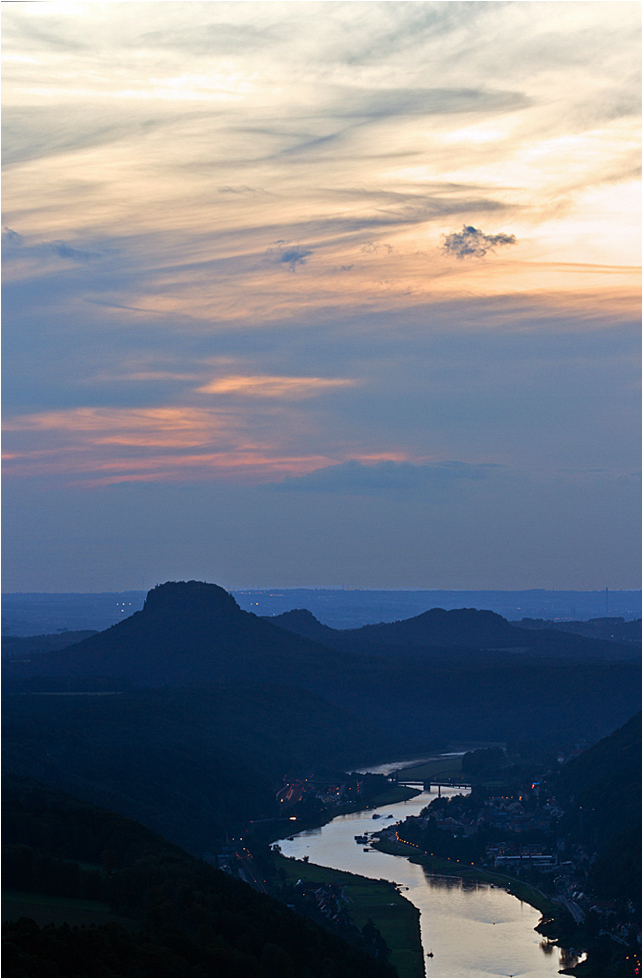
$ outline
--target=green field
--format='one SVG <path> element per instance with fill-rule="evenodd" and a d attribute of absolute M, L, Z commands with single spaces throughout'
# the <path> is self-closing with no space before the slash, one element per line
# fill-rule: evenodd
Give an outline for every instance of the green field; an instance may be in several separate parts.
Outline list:
<path fill-rule="evenodd" d="M 544 914 L 551 916 L 561 911 L 561 907 L 546 896 L 536 888 L 527 883 L 508 875 L 486 870 L 453 860 L 430 857 L 411 846 L 390 841 L 372 841 L 372 847 L 387 853 L 407 856 L 410 861 L 421 865 L 436 874 L 458 877 L 469 880 L 483 881 L 502 887 L 520 900 L 530 905 Z"/>
<path fill-rule="evenodd" d="M 22 917 L 32 918 L 40 927 L 52 923 L 58 926 L 66 922 L 71 926 L 78 925 L 102 924 L 115 921 L 132 926 L 133 922 L 117 915 L 111 911 L 108 905 L 102 902 L 2 889 L 2 921 L 14 921 Z"/>
<path fill-rule="evenodd" d="M 370 918 L 391 950 L 391 960 L 401 978 L 425 977 L 419 925 L 419 911 L 397 891 L 393 883 L 370 879 L 349 873 L 326 868 L 276 855 L 277 867 L 283 869 L 289 881 L 293 883 L 299 880 L 321 883 L 336 883 L 344 887 L 349 903 L 348 911 L 357 927 L 361 929 Z"/>

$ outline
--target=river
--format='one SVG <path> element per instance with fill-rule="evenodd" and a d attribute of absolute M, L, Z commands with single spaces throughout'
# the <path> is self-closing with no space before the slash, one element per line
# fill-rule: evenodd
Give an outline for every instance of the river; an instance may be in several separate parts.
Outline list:
<path fill-rule="evenodd" d="M 378 879 L 382 878 L 399 883 L 402 892 L 420 911 L 421 936 L 428 977 L 473 978 L 502 977 L 557 977 L 561 967 L 573 965 L 564 951 L 547 944 L 534 930 L 540 919 L 540 912 L 497 887 L 434 875 L 403 857 L 365 849 L 354 841 L 354 836 L 369 833 L 420 812 L 438 794 L 433 791 L 423 793 L 413 799 L 384 807 L 381 817 L 373 820 L 373 811 L 365 811 L 339 816 L 323 827 L 305 831 L 279 842 L 283 855 L 300 859 L 308 856 L 311 863 Z M 443 795 L 455 795 L 459 790 L 442 789 Z"/>

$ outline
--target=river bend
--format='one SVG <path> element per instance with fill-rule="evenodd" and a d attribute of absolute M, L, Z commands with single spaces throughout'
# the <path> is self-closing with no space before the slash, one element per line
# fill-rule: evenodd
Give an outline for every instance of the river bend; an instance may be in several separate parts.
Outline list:
<path fill-rule="evenodd" d="M 383 878 L 400 884 L 402 893 L 420 910 L 421 937 L 428 977 L 458 978 L 519 977 L 548 978 L 558 976 L 561 968 L 572 964 L 563 950 L 549 945 L 534 930 L 540 918 L 539 912 L 498 887 L 434 875 L 403 857 L 365 848 L 354 840 L 354 836 L 367 834 L 418 813 L 438 794 L 433 791 L 423 793 L 413 799 L 384 807 L 378 819 L 373 819 L 373 810 L 339 816 L 323 827 L 305 831 L 279 842 L 284 856 L 301 859 L 308 855 L 311 863 L 378 879 Z M 443 795 L 453 795 L 460 790 L 443 790 Z"/>

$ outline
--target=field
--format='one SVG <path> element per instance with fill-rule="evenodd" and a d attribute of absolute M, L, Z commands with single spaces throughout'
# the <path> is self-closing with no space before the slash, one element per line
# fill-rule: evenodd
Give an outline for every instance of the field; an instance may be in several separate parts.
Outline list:
<path fill-rule="evenodd" d="M 2 889 L 2 921 L 14 921 L 22 917 L 32 918 L 40 927 L 52 923 L 58 926 L 66 922 L 71 926 L 96 924 L 101 925 L 107 922 L 119 922 L 124 925 L 133 922 L 111 912 L 107 904 L 96 901 L 69 898 Z"/>
<path fill-rule="evenodd" d="M 361 929 L 370 918 L 384 938 L 391 951 L 391 959 L 401 977 L 424 977 L 423 957 L 419 927 L 419 914 L 416 908 L 396 890 L 391 882 L 373 880 L 349 873 L 322 867 L 292 859 L 276 856 L 277 867 L 283 869 L 289 881 L 294 883 L 300 879 L 307 882 L 336 883 L 344 887 L 349 903 L 348 911 L 356 925 Z"/>

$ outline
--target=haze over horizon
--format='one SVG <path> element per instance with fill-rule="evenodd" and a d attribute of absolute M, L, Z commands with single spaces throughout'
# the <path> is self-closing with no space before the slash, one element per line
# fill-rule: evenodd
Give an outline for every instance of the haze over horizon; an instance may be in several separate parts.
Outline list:
<path fill-rule="evenodd" d="M 640 5 L 633 2 L 191 2 L 20 4 L 3 5 L 5 462 L 4 583 L 5 592 L 94 592 L 146 590 L 158 582 L 193 579 L 235 584 L 279 581 L 282 588 L 349 584 L 367 589 L 626 590 L 640 587 L 640 108 Z"/>

